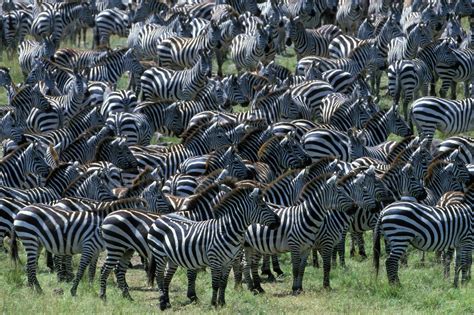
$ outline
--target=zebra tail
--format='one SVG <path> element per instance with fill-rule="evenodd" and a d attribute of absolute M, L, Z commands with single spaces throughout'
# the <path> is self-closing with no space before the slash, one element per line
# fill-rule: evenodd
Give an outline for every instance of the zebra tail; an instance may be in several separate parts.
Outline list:
<path fill-rule="evenodd" d="M 373 238 L 373 264 L 375 268 L 376 273 L 376 277 L 378 277 L 379 270 L 380 256 L 381 246 L 380 241 L 381 237 L 380 232 L 380 216 L 376 224 L 374 231 Z"/>
<path fill-rule="evenodd" d="M 153 256 L 152 255 L 150 259 L 149 259 L 147 271 L 147 282 L 149 287 L 153 287 L 154 285 L 155 276 L 156 266 L 156 262 Z"/>
<path fill-rule="evenodd" d="M 19 258 L 18 247 L 17 235 L 14 229 L 13 229 L 10 242 L 10 257 L 13 262 L 17 265 L 19 261 L 21 263 Z"/>

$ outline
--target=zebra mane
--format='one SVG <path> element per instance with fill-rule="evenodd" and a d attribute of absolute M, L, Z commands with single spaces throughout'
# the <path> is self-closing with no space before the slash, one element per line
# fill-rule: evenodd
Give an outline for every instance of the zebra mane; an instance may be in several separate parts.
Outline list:
<path fill-rule="evenodd" d="M 245 183 L 239 183 L 232 191 L 228 193 L 214 206 L 212 210 L 216 218 L 221 216 L 233 210 L 233 207 L 228 207 L 229 201 L 237 197 L 244 196 L 246 197 L 250 195 L 255 188 L 259 188 L 258 182 L 249 181 L 245 181 Z"/>
<path fill-rule="evenodd" d="M 204 169 L 205 169 L 207 173 L 208 170 L 209 165 L 210 166 L 211 161 L 219 160 L 220 157 L 223 156 L 229 147 L 229 145 L 223 145 L 215 150 L 211 153 L 211 157 L 208 159 L 206 161 Z M 215 171 L 211 172 L 212 173 L 216 172 Z"/>
<path fill-rule="evenodd" d="M 257 154 L 257 155 L 259 159 L 260 160 L 268 155 L 266 154 L 270 154 L 273 152 L 269 152 L 269 149 L 274 145 L 284 139 L 284 137 L 282 136 L 273 136 L 264 143 L 259 150 Z"/>
<path fill-rule="evenodd" d="M 212 183 L 198 191 L 193 195 L 186 198 L 186 210 L 182 210 L 185 211 L 193 211 L 193 210 L 196 206 L 203 196 L 206 196 L 213 192 L 217 195 L 219 191 L 219 186 L 221 185 L 225 185 L 232 189 L 233 192 L 236 188 L 236 184 L 237 182 L 235 179 L 231 178 L 226 178 L 224 179 L 218 183 Z"/>
<path fill-rule="evenodd" d="M 450 154 L 454 152 L 457 149 L 453 148 L 451 148 L 445 151 L 441 152 L 434 157 L 433 158 L 432 163 L 439 161 L 443 161 L 450 156 Z"/>
<path fill-rule="evenodd" d="M 306 171 L 307 175 L 305 175 L 310 177 L 310 178 L 314 177 L 314 174 L 313 173 L 318 171 L 321 168 L 327 167 L 328 165 L 336 160 L 336 157 L 331 156 L 327 156 L 319 159 L 318 160 L 307 167 L 306 166 Z M 319 176 L 318 174 L 316 177 Z"/>
<path fill-rule="evenodd" d="M 404 159 L 407 150 L 411 150 L 412 153 L 418 147 L 413 147 L 407 148 L 408 144 L 415 138 L 414 135 L 409 136 L 404 138 L 395 145 L 389 153 L 387 157 L 387 159 L 390 164 L 395 162 L 396 161 L 400 161 Z"/>
<path fill-rule="evenodd" d="M 129 48 L 125 47 L 126 48 L 120 48 L 115 50 L 109 51 L 109 53 L 105 56 L 102 58 L 98 58 L 97 62 L 95 63 L 93 67 L 97 67 L 106 65 L 110 62 L 109 61 L 118 57 L 121 58 L 127 52 Z"/>
<path fill-rule="evenodd" d="M 55 178 L 58 174 L 68 168 L 68 167 L 74 165 L 71 163 L 61 163 L 50 172 L 50 173 L 46 178 L 45 182 L 45 186 L 47 186 L 51 180 Z"/>
<path fill-rule="evenodd" d="M 183 139 L 182 144 L 186 145 L 187 144 L 192 141 L 201 134 L 205 132 L 207 128 L 214 124 L 213 122 L 203 122 L 203 123 L 195 125 L 191 127 L 186 130 L 181 134 L 181 138 Z M 230 125 L 230 123 L 228 124 L 219 124 L 220 126 L 225 128 L 228 125 Z"/>
<path fill-rule="evenodd" d="M 326 184 L 327 180 L 333 176 L 335 174 L 331 173 L 325 173 L 313 179 L 304 185 L 297 199 L 297 201 L 303 201 L 302 197 L 304 196 L 310 191 L 314 190 L 319 187 L 325 184 Z"/>
<path fill-rule="evenodd" d="M 399 169 L 403 168 L 403 167 L 406 163 L 402 161 L 396 160 L 391 164 L 390 163 L 390 168 L 382 175 L 381 179 L 384 180 L 387 176 L 387 178 L 394 175 Z"/>
<path fill-rule="evenodd" d="M 337 184 L 340 185 L 344 185 L 346 184 L 353 179 L 359 174 L 365 171 L 369 167 L 363 166 L 352 170 L 339 179 L 338 178 Z"/>
<path fill-rule="evenodd" d="M 72 181 L 70 183 L 66 188 L 64 191 L 65 192 L 69 191 L 71 188 L 78 187 L 88 178 L 93 174 L 89 174 L 85 172 L 84 173 L 83 175 L 76 178 Z M 64 195 L 63 197 L 65 197 Z"/>
<path fill-rule="evenodd" d="M 19 155 L 28 147 L 30 143 L 27 142 L 20 145 L 11 152 L 5 156 L 0 160 L 0 163 L 5 162 L 17 157 Z"/>
<path fill-rule="evenodd" d="M 379 121 L 379 120 L 388 112 L 384 110 L 380 110 L 380 111 L 376 113 L 363 125 L 363 129 L 368 129 L 369 125 L 370 126 L 376 125 Z"/>
<path fill-rule="evenodd" d="M 354 57 L 359 54 L 360 54 L 361 51 L 368 49 L 370 49 L 373 44 L 373 42 L 369 41 L 361 41 L 359 45 L 352 50 L 347 57 L 348 58 L 350 59 Z"/>
<path fill-rule="evenodd" d="M 431 163 L 428 168 L 427 173 L 424 179 L 426 185 L 432 184 L 432 180 L 433 181 L 435 176 L 439 170 L 443 168 L 449 164 L 449 162 L 442 160 L 438 160 Z"/>
<path fill-rule="evenodd" d="M 104 147 L 105 146 L 116 139 L 118 138 L 111 136 L 108 137 L 106 137 L 100 141 L 97 145 L 95 155 L 95 160 L 100 160 L 100 154 L 102 150 Z M 93 129 L 92 127 L 91 129 Z"/>
<path fill-rule="evenodd" d="M 141 193 L 143 189 L 153 182 L 154 180 L 151 174 L 153 170 L 149 167 L 146 167 L 144 171 L 140 173 L 139 174 L 133 181 L 131 187 L 130 187 L 124 192 L 120 195 L 120 198 L 129 198 L 137 195 Z"/>
<path fill-rule="evenodd" d="M 133 207 L 138 207 L 142 206 L 144 210 L 148 207 L 148 203 L 144 199 L 137 197 L 130 197 L 132 198 L 127 198 L 115 200 L 113 201 L 103 202 L 99 202 L 97 208 L 93 210 L 98 212 L 102 211 L 119 210 L 121 209 Z"/>

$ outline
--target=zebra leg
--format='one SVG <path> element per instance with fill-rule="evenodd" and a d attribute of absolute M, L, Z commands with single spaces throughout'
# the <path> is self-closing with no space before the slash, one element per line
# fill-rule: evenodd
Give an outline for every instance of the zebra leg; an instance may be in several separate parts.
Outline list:
<path fill-rule="evenodd" d="M 436 251 L 435 254 L 435 262 L 438 263 L 442 263 L 444 262 L 444 258 L 446 251 Z"/>
<path fill-rule="evenodd" d="M 192 302 L 194 302 L 198 301 L 198 298 L 196 293 L 195 284 L 197 276 L 197 271 L 195 270 L 188 269 L 187 272 L 188 285 L 187 290 L 187 295 L 188 299 Z"/>
<path fill-rule="evenodd" d="M 459 279 L 459 275 L 461 270 L 461 266 L 462 252 L 460 247 L 456 248 L 455 265 L 454 285 L 455 289 L 456 288 L 458 287 Z"/>
<path fill-rule="evenodd" d="M 128 250 L 122 257 L 118 262 L 118 265 L 115 270 L 115 275 L 117 280 L 117 284 L 118 286 L 122 291 L 122 297 L 128 300 L 133 301 L 133 299 L 130 294 L 129 291 L 129 287 L 127 282 L 126 281 L 126 273 L 128 269 L 128 266 L 132 257 L 134 252 L 133 250 Z"/>
<path fill-rule="evenodd" d="M 447 80 L 442 80 L 442 84 L 439 93 L 441 98 L 446 98 L 446 96 L 448 89 L 451 84 L 451 82 Z"/>
<path fill-rule="evenodd" d="M 91 261 L 88 268 L 89 278 L 89 284 L 91 284 L 92 285 L 95 278 L 96 271 L 97 267 L 98 257 L 99 259 L 99 253 L 96 254 L 96 255 L 92 257 Z"/>
<path fill-rule="evenodd" d="M 232 263 L 232 267 L 234 275 L 234 289 L 240 289 L 242 286 L 242 266 L 244 253 L 243 249 L 242 251 L 241 249 L 235 258 Z"/>
<path fill-rule="evenodd" d="M 48 255 L 49 256 L 51 256 L 51 258 L 53 261 L 53 270 L 51 271 L 56 271 L 57 273 L 57 278 L 58 282 L 64 282 L 66 281 L 65 272 L 63 264 L 63 256 L 55 255 L 54 256 L 48 252 L 46 252 L 47 258 L 48 261 L 49 259 Z"/>
<path fill-rule="evenodd" d="M 351 236 L 350 241 L 350 257 L 353 258 L 355 257 L 356 252 L 355 245 L 357 241 L 357 237 L 355 233 L 356 232 L 351 232 L 350 235 Z"/>
<path fill-rule="evenodd" d="M 300 294 L 302 290 L 303 289 L 299 287 L 299 281 L 298 283 L 299 278 L 301 262 L 301 254 L 299 250 L 300 249 L 294 249 L 290 251 L 292 252 L 291 253 L 292 269 L 293 279 L 292 291 L 293 295 L 298 295 Z"/>
<path fill-rule="evenodd" d="M 154 259 L 156 264 L 155 276 L 158 287 L 160 294 L 159 300 L 160 300 L 159 306 L 162 311 L 170 307 L 168 292 L 165 291 L 164 278 L 164 274 L 166 266 L 166 261 L 165 257 L 162 257 L 154 255 Z"/>
<path fill-rule="evenodd" d="M 103 265 L 101 269 L 100 276 L 100 288 L 99 297 L 104 300 L 106 300 L 106 296 L 107 280 L 112 270 L 118 263 L 118 259 L 114 257 L 112 257 L 109 252 L 108 254 Z"/>
<path fill-rule="evenodd" d="M 303 292 L 303 279 L 305 270 L 307 263 L 307 259 L 310 251 L 309 250 L 306 250 L 301 253 L 299 270 L 298 277 L 298 283 L 299 293 Z"/>
<path fill-rule="evenodd" d="M 225 304 L 225 292 L 228 281 L 228 277 L 230 272 L 230 267 L 228 266 L 222 266 L 222 269 L 220 282 L 219 291 L 217 304 L 220 306 L 224 306 Z"/>
<path fill-rule="evenodd" d="M 56 265 L 56 257 L 55 255 L 53 259 L 53 254 L 47 251 L 45 253 L 46 260 L 46 264 L 50 272 L 53 273 L 58 270 L 59 266 Z"/>
<path fill-rule="evenodd" d="M 263 275 L 267 275 L 267 280 L 270 282 L 274 282 L 276 279 L 270 269 L 270 258 L 273 258 L 273 255 L 263 255 L 261 273 Z"/>
<path fill-rule="evenodd" d="M 471 250 L 469 250 L 468 246 L 461 247 L 461 269 L 462 273 L 461 284 L 463 285 L 467 284 L 467 283 L 469 279 L 469 269 L 471 268 L 469 256 L 473 257 L 472 256 Z"/>
<path fill-rule="evenodd" d="M 330 286 L 330 280 L 331 260 L 331 254 L 333 251 L 331 247 L 326 245 L 322 248 L 321 254 L 323 262 L 323 287 L 326 289 L 331 289 Z"/>
<path fill-rule="evenodd" d="M 390 253 L 386 261 L 386 268 L 388 280 L 390 284 L 400 284 L 398 273 L 399 263 L 400 258 L 404 255 L 408 246 L 408 242 L 406 243 L 397 243 L 395 247 L 394 244 L 391 244 L 390 249 Z"/>
<path fill-rule="evenodd" d="M 71 255 L 64 255 L 62 261 L 62 265 L 64 269 L 65 280 L 66 282 L 70 282 L 73 281 L 74 277 L 74 275 L 72 265 L 73 256 Z"/>
<path fill-rule="evenodd" d="M 314 248 L 312 250 L 312 259 L 313 267 L 315 268 L 319 268 L 320 266 L 319 267 L 318 253 L 318 249 Z"/>
<path fill-rule="evenodd" d="M 253 284 L 251 288 L 254 292 L 255 293 L 263 293 L 265 292 L 263 288 L 261 286 L 261 280 L 260 276 L 258 272 L 258 264 L 262 255 L 256 251 L 252 251 L 254 252 L 250 258 L 251 268 L 252 280 L 253 278 Z"/>
<path fill-rule="evenodd" d="M 450 267 L 452 260 L 454 252 L 454 249 L 450 248 L 449 249 L 445 251 L 442 253 L 443 257 L 444 273 L 444 277 L 447 279 L 449 279 L 450 275 Z"/>
<path fill-rule="evenodd" d="M 450 85 L 451 91 L 451 99 L 456 100 L 457 96 L 457 81 L 456 83 L 453 79 L 451 82 L 451 87 Z"/>
<path fill-rule="evenodd" d="M 273 270 L 277 275 L 277 277 L 283 276 L 284 274 L 284 273 L 281 269 L 279 262 L 279 258 L 277 254 L 271 256 Z"/>
<path fill-rule="evenodd" d="M 362 259 L 367 259 L 367 255 L 365 249 L 365 245 L 364 232 L 358 232 L 358 241 L 357 239 L 359 253 L 360 257 L 364 258 Z"/>
<path fill-rule="evenodd" d="M 92 247 L 88 246 L 84 247 L 82 252 L 80 261 L 78 271 L 75 278 L 73 282 L 73 285 L 70 291 L 70 292 L 72 296 L 76 296 L 77 290 L 77 288 L 82 277 L 86 269 L 89 265 L 92 259 L 95 255 L 95 251 Z"/>
<path fill-rule="evenodd" d="M 252 291 L 253 287 L 253 281 L 251 275 L 250 276 L 251 270 L 251 262 L 253 254 L 254 254 L 252 249 L 248 247 L 246 247 L 245 249 L 244 247 L 243 264 L 243 274 L 244 280 L 247 285 L 248 290 Z"/>
<path fill-rule="evenodd" d="M 337 258 L 338 250 L 338 246 L 337 246 L 333 248 L 331 252 L 331 261 L 334 266 L 337 266 Z"/>
<path fill-rule="evenodd" d="M 42 292 L 36 273 L 37 273 L 38 248 L 38 244 L 36 240 L 22 240 L 22 243 L 26 245 L 25 248 L 27 256 L 27 270 L 28 286 L 34 289 L 37 293 L 41 294 Z"/>
<path fill-rule="evenodd" d="M 213 306 L 217 306 L 218 299 L 218 292 L 220 287 L 220 283 L 222 278 L 222 266 L 216 265 L 218 264 L 213 264 L 211 267 L 212 287 L 212 292 L 211 305 Z"/>

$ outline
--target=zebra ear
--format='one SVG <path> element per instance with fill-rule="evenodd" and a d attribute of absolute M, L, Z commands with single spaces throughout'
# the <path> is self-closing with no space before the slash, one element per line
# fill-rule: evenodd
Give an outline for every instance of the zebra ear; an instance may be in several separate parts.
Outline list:
<path fill-rule="evenodd" d="M 448 165 L 443 168 L 443 171 L 447 173 L 450 172 L 448 173 L 452 173 L 454 168 L 454 167 L 453 163 L 449 163 Z"/>
<path fill-rule="evenodd" d="M 337 173 L 333 173 L 335 174 L 329 178 L 326 183 L 329 185 L 335 186 L 337 182 Z"/>
<path fill-rule="evenodd" d="M 222 171 L 216 179 L 215 182 L 218 183 L 222 181 L 228 176 L 229 176 L 229 174 L 228 170 L 224 169 Z"/>
<path fill-rule="evenodd" d="M 406 165 L 402 168 L 402 172 L 406 173 L 411 176 L 413 173 L 413 169 L 411 165 L 412 164 L 408 164 Z"/>
<path fill-rule="evenodd" d="M 254 188 L 252 192 L 249 195 L 249 197 L 253 199 L 257 199 L 259 197 L 260 193 L 260 189 L 257 187 L 258 188 Z"/>
<path fill-rule="evenodd" d="M 449 158 L 449 161 L 453 162 L 457 160 L 459 156 L 459 149 L 454 150 L 451 154 L 450 153 L 448 160 Z"/>
<path fill-rule="evenodd" d="M 365 171 L 366 175 L 371 176 L 375 176 L 375 167 L 374 165 L 370 165 L 366 172 Z"/>
<path fill-rule="evenodd" d="M 224 184 L 220 184 L 219 187 L 219 189 L 220 191 L 225 193 L 226 194 L 230 193 L 233 190 L 230 187 Z"/>

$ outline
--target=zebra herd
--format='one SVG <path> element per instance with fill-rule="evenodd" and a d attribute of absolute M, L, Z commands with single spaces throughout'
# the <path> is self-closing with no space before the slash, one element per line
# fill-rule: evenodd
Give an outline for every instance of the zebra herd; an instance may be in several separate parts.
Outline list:
<path fill-rule="evenodd" d="M 330 288 L 330 271 L 338 257 L 344 267 L 346 234 L 351 234 L 351 255 L 366 257 L 363 232 L 374 231 L 374 266 L 378 273 L 382 236 L 385 241 L 386 267 L 389 283 L 397 284 L 399 262 L 406 263 L 408 245 L 425 252 L 436 251 L 442 259 L 446 278 L 455 255 L 454 286 L 470 281 L 474 238 L 474 139 L 465 134 L 474 131 L 474 82 L 473 14 L 470 0 L 389 1 L 385 0 L 275 0 L 173 1 L 147 0 L 124 2 L 115 0 L 29 1 L 4 0 L 0 18 L 0 57 L 5 49 L 8 63 L 17 57 L 24 82 L 15 84 L 11 69 L 0 66 L 0 84 L 7 94 L 7 104 L 1 108 L 0 137 L 3 142 L 3 157 L 0 161 L 0 246 L 4 247 L 4 237 L 10 238 L 9 252 L 15 263 L 19 261 L 19 242 L 25 251 L 28 285 L 40 293 L 42 289 L 37 277 L 39 255 L 44 248 L 48 267 L 62 281 L 72 281 L 73 296 L 87 268 L 92 283 L 100 254 L 105 251 L 105 259 L 100 271 L 100 298 L 106 299 L 107 279 L 113 270 L 123 297 L 132 299 L 125 275 L 136 252 L 145 264 L 150 287 L 157 283 L 161 310 L 171 307 L 168 288 L 178 267 L 187 269 L 187 298 L 197 300 L 195 284 L 198 271 L 209 266 L 212 278 L 212 305 L 224 305 L 226 286 L 232 268 L 236 287 L 244 283 L 254 292 L 263 292 L 261 273 L 271 280 L 282 274 L 277 255 L 290 252 L 294 295 L 303 292 L 303 278 L 309 254 L 313 254 L 313 266 L 319 266 L 318 255 L 322 256 L 324 288 Z M 294 71 L 278 63 L 293 50 L 297 59 Z M 64 48 L 64 44 L 86 46 L 87 30 L 92 29 L 92 49 Z M 125 48 L 110 48 L 111 36 L 127 37 Z M 72 273 L 72 255 L 81 254 L 77 274 Z M 456 100 L 457 83 L 464 84 L 465 99 Z M 126 90 L 116 87 L 126 72 L 130 78 Z M 393 99 L 389 108 L 380 108 L 382 96 Z M 382 95 L 381 78 L 387 72 L 386 95 Z M 181 144 L 167 143 L 164 137 L 180 137 Z M 449 137 L 442 141 L 434 139 L 436 129 Z M 469 20 L 470 30 L 464 30 L 460 19 Z M 387 140 L 392 133 L 400 137 L 398 141 Z M 230 66 L 237 71 L 225 75 Z"/>

